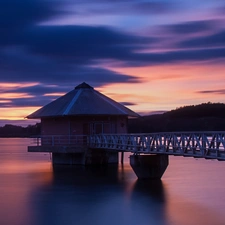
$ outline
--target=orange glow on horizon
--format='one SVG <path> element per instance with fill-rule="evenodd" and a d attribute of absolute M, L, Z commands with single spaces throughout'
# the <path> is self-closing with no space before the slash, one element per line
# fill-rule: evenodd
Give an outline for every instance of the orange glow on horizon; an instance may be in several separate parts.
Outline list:
<path fill-rule="evenodd" d="M 47 93 L 42 96 L 62 96 L 66 94 L 63 92 L 58 92 L 56 93 Z"/>
<path fill-rule="evenodd" d="M 24 120 L 26 117 L 27 116 L 35 111 L 41 107 L 10 107 L 10 109 L 8 108 L 0 108 L 1 113 L 0 116 L 0 120 Z"/>
<path fill-rule="evenodd" d="M 225 85 L 224 78 L 224 73 L 225 65 L 199 65 L 197 64 L 193 65 L 180 64 L 176 65 L 150 66 L 136 68 L 138 67 L 122 68 L 107 68 L 116 72 L 133 76 L 140 78 L 140 83 L 122 83 L 105 85 L 97 90 L 119 102 L 131 102 L 135 104 L 128 107 L 137 112 L 145 112 L 171 110 L 186 105 L 194 105 L 209 102 L 225 102 L 223 94 L 214 93 L 206 94 L 201 93 L 201 91 L 216 90 L 223 90 Z"/>

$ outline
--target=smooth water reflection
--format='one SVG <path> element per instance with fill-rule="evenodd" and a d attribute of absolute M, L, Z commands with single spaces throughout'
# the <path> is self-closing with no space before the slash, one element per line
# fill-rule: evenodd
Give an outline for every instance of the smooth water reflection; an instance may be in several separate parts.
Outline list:
<path fill-rule="evenodd" d="M 27 153 L 26 149 L 30 142 L 30 139 L 3 139 L 0 145 L 0 197 L 1 201 L 0 214 L 0 224 L 20 225 L 44 225 L 75 224 L 123 225 L 127 224 L 132 225 L 142 224 L 169 225 L 191 225 L 195 224 L 214 225 L 225 225 L 225 215 L 222 213 L 225 205 L 225 197 L 223 173 L 225 166 L 225 162 L 210 161 L 179 157 L 171 157 L 169 166 L 162 180 L 149 182 L 145 181 L 138 181 L 130 166 L 126 163 L 122 166 L 111 166 L 99 168 L 91 168 L 64 166 L 60 166 L 52 167 L 49 154 L 35 153 Z"/>
<path fill-rule="evenodd" d="M 71 168 L 56 167 L 54 170 L 54 176 L 52 184 L 43 186 L 42 189 L 38 188 L 35 194 L 33 192 L 33 212 L 35 212 L 33 216 L 35 224 L 65 224 L 63 223 L 73 224 L 146 224 L 151 221 L 154 224 L 165 224 L 163 216 L 164 214 L 164 199 L 163 186 L 161 182 L 147 183 L 149 182 L 139 182 L 132 178 L 133 174 L 129 176 L 134 181 L 122 180 L 118 179 L 118 168 L 114 167 L 103 168 L 93 171 L 87 170 L 80 168 Z"/>

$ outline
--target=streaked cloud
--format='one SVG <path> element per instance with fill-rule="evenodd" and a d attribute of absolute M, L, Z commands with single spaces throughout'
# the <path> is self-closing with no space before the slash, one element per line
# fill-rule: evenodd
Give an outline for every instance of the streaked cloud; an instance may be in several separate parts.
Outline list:
<path fill-rule="evenodd" d="M 45 96 L 51 96 L 56 97 L 59 96 L 57 97 L 62 96 L 66 93 L 59 92 L 57 93 L 49 93 L 42 95 Z"/>
<path fill-rule="evenodd" d="M 167 25 L 162 26 L 163 29 L 165 29 L 165 32 L 169 32 L 174 33 L 178 35 L 183 35 L 198 33 L 207 32 L 211 31 L 215 29 L 215 26 L 218 26 L 219 20 L 198 20 L 196 21 L 187 21 L 182 23 Z"/>
<path fill-rule="evenodd" d="M 205 35 L 200 37 L 192 38 L 190 39 L 180 43 L 180 47 L 191 48 L 211 48 L 220 47 L 224 48 L 225 46 L 225 29 L 219 32 L 209 35 Z"/>
<path fill-rule="evenodd" d="M 158 1 L 129 1 L 129 5 L 127 1 L 114 1 L 113 5 L 111 1 L 89 1 L 89 3 L 92 3 L 87 9 L 85 4 L 84 7 L 86 8 L 85 12 L 88 14 L 95 14 L 95 15 L 100 13 L 103 14 L 114 14 L 112 15 L 119 14 L 128 15 L 132 13 L 133 14 L 139 15 L 139 16 L 143 14 L 159 14 L 168 13 L 172 11 L 174 12 L 175 8 L 173 4 L 172 4 L 167 1 L 160 0 Z M 79 9 L 75 11 L 77 12 L 75 13 L 82 14 L 83 14 L 84 10 L 79 11 Z M 101 4 L 102 7 L 98 7 L 101 6 L 97 4 Z"/>
<path fill-rule="evenodd" d="M 122 104 L 126 106 L 131 106 L 136 105 L 136 103 L 128 102 L 119 102 Z"/>
<path fill-rule="evenodd" d="M 199 91 L 196 93 L 205 94 L 219 94 L 222 95 L 220 94 L 224 95 L 225 93 L 225 89 L 221 89 L 219 90 L 207 90 Z"/>

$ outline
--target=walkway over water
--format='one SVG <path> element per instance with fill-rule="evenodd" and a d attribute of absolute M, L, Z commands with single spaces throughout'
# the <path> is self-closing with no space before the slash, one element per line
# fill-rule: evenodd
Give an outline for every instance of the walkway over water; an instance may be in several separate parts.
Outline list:
<path fill-rule="evenodd" d="M 212 159 L 225 160 L 225 132 L 176 132 L 172 133 L 160 133 L 138 134 L 98 134 L 87 136 L 41 136 L 41 145 L 48 146 L 80 146 L 95 149 L 101 149 L 117 151 L 122 152 L 130 152 L 136 154 L 160 154 L 173 155 L 194 157 L 201 158 Z"/>

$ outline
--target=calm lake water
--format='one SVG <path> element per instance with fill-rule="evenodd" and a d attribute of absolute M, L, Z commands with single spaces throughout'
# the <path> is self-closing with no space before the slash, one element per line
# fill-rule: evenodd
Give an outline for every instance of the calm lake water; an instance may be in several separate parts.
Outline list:
<path fill-rule="evenodd" d="M 155 182 L 138 181 L 129 165 L 127 156 L 124 166 L 91 170 L 78 167 L 52 167 L 50 155 L 45 153 L 27 153 L 27 146 L 32 143 L 31 139 L 12 138 L 8 139 L 0 138 L 0 225 L 74 225 L 140 225 L 221 225 L 225 225 L 225 162 L 170 156 L 170 164 L 161 181 Z"/>

